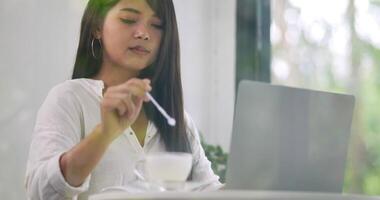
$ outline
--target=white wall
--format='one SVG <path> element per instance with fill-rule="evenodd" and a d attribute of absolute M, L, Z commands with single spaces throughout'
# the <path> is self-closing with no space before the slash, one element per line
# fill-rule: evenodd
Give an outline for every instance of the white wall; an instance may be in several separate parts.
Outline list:
<path fill-rule="evenodd" d="M 236 0 L 192 0 L 188 1 L 184 0 L 174 0 L 178 20 L 181 44 L 182 74 L 186 109 L 193 117 L 199 128 L 203 133 L 207 142 L 215 144 L 219 144 L 227 150 L 229 147 L 230 136 L 232 129 L 233 110 L 234 102 L 235 64 Z"/>
<path fill-rule="evenodd" d="M 10 1 L 0 1 L 0 103 L 1 107 L 0 118 L 0 191 L 1 199 L 25 199 L 25 195 L 23 183 L 30 141 L 36 113 L 38 109 L 50 88 L 70 77 L 78 41 L 80 20 L 87 1 L 79 0 L 12 0 Z M 175 0 L 180 29 L 182 48 L 183 77 L 186 107 L 204 133 L 207 142 L 221 144 L 227 148 L 232 124 L 234 84 L 235 20 L 235 0 Z"/>
<path fill-rule="evenodd" d="M 0 199 L 18 200 L 26 199 L 24 189 L 24 177 L 30 141 L 36 113 L 47 93 L 52 86 L 69 78 L 73 65 L 75 52 L 78 41 L 79 26 L 84 2 L 76 0 L 12 0 L 10 1 L 0 1 L 0 103 L 1 107 L 0 116 Z"/>

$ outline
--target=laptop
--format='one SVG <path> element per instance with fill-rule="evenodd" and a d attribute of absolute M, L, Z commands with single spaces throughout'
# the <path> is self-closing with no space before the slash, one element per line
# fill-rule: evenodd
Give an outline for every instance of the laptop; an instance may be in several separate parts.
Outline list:
<path fill-rule="evenodd" d="M 354 96 L 272 85 L 265 83 L 249 81 L 242 81 L 239 85 L 234 117 L 232 137 L 226 175 L 226 189 L 253 190 L 307 191 L 322 192 L 341 192 L 344 179 L 346 157 L 348 146 L 355 99 Z"/>

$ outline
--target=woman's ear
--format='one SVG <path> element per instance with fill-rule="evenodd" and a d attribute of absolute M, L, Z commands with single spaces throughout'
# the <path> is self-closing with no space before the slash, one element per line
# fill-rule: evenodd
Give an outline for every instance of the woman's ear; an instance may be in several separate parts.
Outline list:
<path fill-rule="evenodd" d="M 91 34 L 93 38 L 97 39 L 101 39 L 102 35 L 102 31 L 101 27 L 97 26 L 93 26 L 95 27 L 92 27 Z"/>
<path fill-rule="evenodd" d="M 94 32 L 94 34 L 93 34 L 96 39 L 101 39 L 102 34 L 101 30 L 97 28 Z"/>

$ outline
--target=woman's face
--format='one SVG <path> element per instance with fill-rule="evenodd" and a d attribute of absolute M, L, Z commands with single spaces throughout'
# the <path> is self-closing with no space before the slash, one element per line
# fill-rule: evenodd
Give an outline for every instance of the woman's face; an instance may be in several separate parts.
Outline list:
<path fill-rule="evenodd" d="M 129 70 L 135 71 L 139 71 L 153 63 L 156 58 L 162 35 L 162 22 L 155 14 L 145 0 L 120 0 L 108 13 L 105 19 L 100 35 L 102 41 L 103 51 L 103 57 L 104 61 L 109 62 L 113 65 L 123 67 Z"/>

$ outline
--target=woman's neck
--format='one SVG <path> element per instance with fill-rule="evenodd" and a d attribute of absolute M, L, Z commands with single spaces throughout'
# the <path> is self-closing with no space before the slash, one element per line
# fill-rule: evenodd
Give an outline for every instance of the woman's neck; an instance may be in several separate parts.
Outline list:
<path fill-rule="evenodd" d="M 121 66 L 118 66 L 106 61 L 103 61 L 99 72 L 94 78 L 94 79 L 101 80 L 104 82 L 106 88 L 107 87 L 113 86 L 121 84 L 127 81 L 132 78 L 136 77 L 140 74 L 139 73 L 138 71 L 132 71 L 125 68 Z"/>

